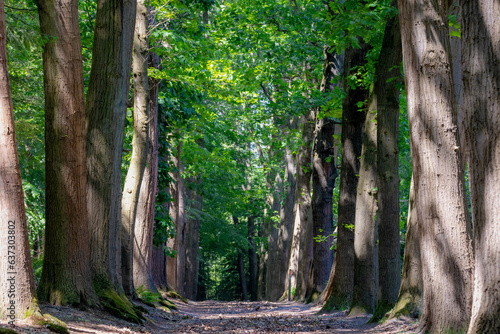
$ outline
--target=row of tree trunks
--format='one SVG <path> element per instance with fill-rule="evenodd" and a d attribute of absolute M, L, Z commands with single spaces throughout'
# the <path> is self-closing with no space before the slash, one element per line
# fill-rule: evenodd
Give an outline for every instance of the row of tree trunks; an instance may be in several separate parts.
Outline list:
<path fill-rule="evenodd" d="M 0 233 L 0 256 L 2 260 L 0 264 L 0 288 L 3 292 L 0 296 L 0 319 L 7 319 L 9 323 L 25 318 L 38 310 L 35 294 L 35 289 L 30 250 L 20 168 L 15 133 L 14 116 L 7 63 L 6 34 L 4 4 L 3 0 L 0 0 L 0 190 L 0 215 L 2 219 Z M 84 114 L 82 107 L 80 117 Z"/>
<path fill-rule="evenodd" d="M 353 295 L 354 269 L 354 230 L 356 207 L 356 195 L 361 154 L 363 139 L 363 129 L 366 113 L 359 110 L 358 103 L 366 103 L 369 94 L 367 89 L 358 87 L 354 89 L 346 84 L 346 96 L 343 102 L 342 127 L 341 141 L 342 145 L 338 213 L 337 240 L 336 257 L 334 263 L 335 270 L 331 272 L 333 276 L 330 295 L 323 307 L 324 310 L 343 309 L 350 307 Z M 348 48 L 345 53 L 344 64 L 345 78 L 350 76 L 353 68 L 364 64 L 367 51 L 367 46 L 359 49 Z"/>
<path fill-rule="evenodd" d="M 322 292 L 325 288 L 329 278 L 334 259 L 334 253 L 332 249 L 333 241 L 333 191 L 338 173 L 337 169 L 335 165 L 337 156 L 334 139 L 336 129 L 336 125 L 333 120 L 319 115 L 319 111 L 317 109 L 315 134 L 312 158 L 313 169 L 312 178 L 312 187 L 313 195 L 312 199 L 313 233 L 313 237 L 323 236 L 325 240 L 321 242 L 313 242 L 313 273 L 312 292 Z M 332 93 L 336 87 L 340 85 L 341 80 L 338 80 L 343 68 L 343 56 L 338 54 L 329 48 L 324 48 L 324 65 L 322 81 L 320 87 L 320 91 Z"/>

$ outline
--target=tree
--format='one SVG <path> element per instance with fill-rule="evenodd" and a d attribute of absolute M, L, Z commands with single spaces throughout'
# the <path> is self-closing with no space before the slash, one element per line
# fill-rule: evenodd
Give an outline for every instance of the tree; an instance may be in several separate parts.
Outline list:
<path fill-rule="evenodd" d="M 316 118 L 316 125 L 312 161 L 313 166 L 312 177 L 312 187 L 313 193 L 311 206 L 313 218 L 313 238 L 320 236 L 325 240 L 319 239 L 313 245 L 313 289 L 319 292 L 324 289 L 329 278 L 334 259 L 334 253 L 332 249 L 334 228 L 333 223 L 333 191 L 338 173 L 336 166 L 336 157 L 334 138 L 336 127 L 335 121 L 330 117 L 324 117 L 318 108 Z M 338 80 L 343 68 L 343 57 L 330 48 L 324 47 L 324 65 L 322 81 L 320 87 L 320 91 L 332 94 L 336 87 L 340 86 L 341 80 Z"/>
<path fill-rule="evenodd" d="M 133 113 L 133 126 L 132 155 L 124 185 L 121 208 L 122 212 L 121 219 L 122 223 L 121 236 L 121 268 L 122 284 L 125 294 L 131 296 L 135 294 L 133 277 L 135 269 L 133 265 L 135 256 L 145 256 L 140 252 L 134 255 L 135 241 L 135 229 L 136 221 L 142 222 L 140 231 L 144 229 L 145 213 L 146 206 L 143 200 L 149 197 L 147 193 L 141 192 L 141 187 L 146 172 L 149 146 L 150 109 L 148 77 L 147 72 L 149 61 L 149 45 L 147 37 L 147 9 L 142 1 L 138 1 L 137 6 L 134 39 L 134 46 L 132 54 L 132 67 L 134 102 Z M 145 285 L 150 288 L 152 284 Z"/>
<path fill-rule="evenodd" d="M 461 1 L 462 17 L 462 51 L 464 118 L 469 168 L 472 211 L 474 228 L 475 270 L 472 315 L 468 333 L 491 333 L 500 331 L 499 310 L 500 305 L 498 288 L 500 283 L 497 267 L 500 261 L 498 240 L 500 231 L 498 227 L 500 174 L 498 168 L 500 161 L 500 140 L 498 136 L 500 128 L 498 105 L 500 101 L 500 71 L 498 65 L 500 54 L 500 30 L 497 20 L 500 14 L 500 4 L 496 1 Z"/>
<path fill-rule="evenodd" d="M 398 298 L 398 293 L 401 282 L 400 237 L 399 176 L 399 152 L 398 143 L 399 121 L 400 69 L 402 59 L 401 36 L 399 27 L 398 14 L 388 18 L 381 51 L 375 73 L 374 93 L 377 97 L 377 170 L 378 238 L 379 292 L 376 311 L 381 317 L 393 307 Z"/>
<path fill-rule="evenodd" d="M 113 1 L 109 0 L 99 0 L 95 23 L 92 64 L 85 108 L 87 120 L 87 135 L 86 139 L 87 157 L 87 208 L 91 233 L 91 268 L 94 286 L 101 297 L 122 290 L 119 274 L 121 267 L 120 259 L 121 197 L 121 169 L 123 140 L 130 76 L 133 34 L 135 25 L 136 1 L 128 0 Z"/>
<path fill-rule="evenodd" d="M 461 163 L 461 151 L 459 145 L 455 99 L 451 65 L 447 10 L 448 2 L 414 0 L 410 1 L 399 1 L 405 80 L 407 89 L 416 212 L 419 220 L 419 234 L 423 282 L 423 306 L 421 324 L 421 330 L 435 333 L 465 330 L 469 322 L 472 300 L 473 268 L 471 232 L 465 194 L 464 174 Z"/>
<path fill-rule="evenodd" d="M 56 305 L 75 304 L 95 304 L 97 300 L 91 284 L 89 269 L 89 232 L 87 219 L 85 189 L 86 185 L 84 92 L 82 59 L 78 18 L 78 2 L 73 0 L 54 1 L 50 0 L 41 0 L 37 2 L 40 20 L 40 28 L 42 35 L 47 41 L 43 47 L 45 98 L 45 107 L 46 179 L 51 181 L 46 183 L 46 213 L 45 252 L 42 276 L 38 291 L 39 298 Z"/>
<path fill-rule="evenodd" d="M 0 286 L 3 292 L 0 298 L 0 318 L 7 319 L 10 324 L 18 319 L 22 319 L 31 315 L 39 310 L 35 295 L 35 289 L 28 235 L 27 222 L 24 204 L 21 175 L 15 133 L 14 118 L 7 61 L 6 35 L 4 5 L 4 0 L 0 0 L 0 187 L 2 191 L 0 197 L 0 212 L 3 220 L 1 224 L 0 250 L 2 259 L 0 266 Z"/>
<path fill-rule="evenodd" d="M 363 126 L 367 112 L 360 112 L 358 104 L 364 104 L 368 97 L 368 92 L 367 88 L 350 85 L 345 81 L 346 96 L 343 101 L 341 140 L 342 148 L 341 168 L 339 187 L 340 194 L 338 206 L 338 224 L 336 256 L 334 264 L 335 269 L 330 296 L 323 308 L 324 310 L 341 309 L 349 308 L 351 304 L 353 295 L 354 265 L 354 228 L 356 209 L 356 195 L 360 165 L 359 158 L 361 154 L 363 138 Z M 364 64 L 367 51 L 366 47 L 358 49 L 351 47 L 346 50 L 344 60 L 345 78 L 349 78 L 357 67 Z"/>

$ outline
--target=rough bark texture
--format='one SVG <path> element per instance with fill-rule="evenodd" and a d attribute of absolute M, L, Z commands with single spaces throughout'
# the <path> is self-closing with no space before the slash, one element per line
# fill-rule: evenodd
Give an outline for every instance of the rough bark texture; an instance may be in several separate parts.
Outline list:
<path fill-rule="evenodd" d="M 408 215 L 407 226 L 401 283 L 397 302 L 390 314 L 390 317 L 397 317 L 401 315 L 406 316 L 410 316 L 417 319 L 421 313 L 422 307 L 422 292 L 423 288 L 422 273 L 422 269 L 420 257 L 420 246 L 418 236 L 419 220 L 416 212 L 414 187 L 412 178 L 410 189 Z"/>
<path fill-rule="evenodd" d="M 287 260 L 288 264 L 288 270 L 292 270 L 292 279 L 296 280 L 295 286 L 292 284 L 292 289 L 295 287 L 297 298 L 304 298 L 306 293 L 308 273 L 309 266 L 306 259 L 307 229 L 311 207 L 311 183 L 312 167 L 311 160 L 313 139 L 314 141 L 315 114 L 314 110 L 309 110 L 306 114 L 301 116 L 299 124 L 302 134 L 302 142 L 296 160 L 296 178 L 295 201 L 295 225 L 294 230 L 298 233 L 294 233 L 296 238 L 294 248 L 296 251 Z M 284 286 L 288 289 L 288 281 Z M 298 261 L 295 263 L 289 261 Z M 288 271 L 284 273 L 288 275 Z"/>
<path fill-rule="evenodd" d="M 405 76 L 408 98 L 408 108 L 416 209 L 419 220 L 419 235 L 421 254 L 423 281 L 423 306 L 421 324 L 421 330 L 434 333 L 466 330 L 469 323 L 472 300 L 473 267 L 471 231 L 466 202 L 464 178 L 461 162 L 453 81 L 450 60 L 450 49 L 447 10 L 448 1 L 400 0 L 399 4 Z"/>
<path fill-rule="evenodd" d="M 478 1 L 462 1 L 462 37 L 463 49 L 462 57 L 465 125 L 469 162 L 472 212 L 474 225 L 475 268 L 474 297 L 472 311 L 472 316 L 468 333 L 500 333 L 500 275 L 498 270 L 500 263 L 500 228 L 498 218 L 500 214 L 500 88 L 500 2 L 491 0 L 480 0 Z"/>
<path fill-rule="evenodd" d="M 91 234 L 91 269 L 96 290 L 107 289 L 111 286 L 120 288 L 120 280 L 118 274 L 120 270 L 120 259 L 121 197 L 121 168 L 124 131 L 130 76 L 133 35 L 135 24 L 136 0 L 99 0 L 97 4 L 96 24 L 94 34 L 92 65 L 86 103 L 87 131 L 87 204 Z"/>
<path fill-rule="evenodd" d="M 320 292 L 325 288 L 329 278 L 334 259 L 334 252 L 331 248 L 333 243 L 333 190 L 335 186 L 335 182 L 338 172 L 336 167 L 334 138 L 335 130 L 335 123 L 331 119 L 317 115 L 312 162 L 313 163 L 312 184 L 313 193 L 312 202 L 313 226 L 313 237 L 321 236 L 327 238 L 322 242 L 315 242 L 313 245 L 313 290 Z M 320 92 L 332 92 L 338 83 L 334 82 L 335 78 L 341 74 L 343 63 L 343 57 L 325 47 L 324 52 L 324 65 L 322 81 L 320 87 Z"/>
<path fill-rule="evenodd" d="M 166 247 L 166 243 L 165 245 L 160 245 L 159 247 L 153 246 L 152 257 L 152 274 L 155 285 L 156 288 L 163 290 L 167 289 L 167 280 L 166 267 L 167 269 L 166 255 L 164 249 Z"/>
<path fill-rule="evenodd" d="M 148 90 L 140 94 L 142 103 L 147 104 L 147 125 L 146 162 L 138 199 L 134 232 L 133 280 L 135 288 L 142 286 L 152 291 L 156 291 L 152 271 L 153 241 L 153 235 L 157 186 L 158 164 L 158 133 L 157 129 L 158 109 L 158 90 L 157 83 L 153 80 L 149 79 L 147 75 L 148 63 L 156 67 L 158 65 L 154 63 L 155 55 L 150 55 L 149 50 L 149 42 L 147 36 L 148 16 L 150 15 L 143 1 L 138 1 L 137 6 L 136 30 L 135 39 L 135 48 L 140 48 L 140 52 L 134 52 L 134 63 L 137 62 L 137 79 L 147 80 L 147 84 L 144 85 Z"/>
<path fill-rule="evenodd" d="M 351 304 L 353 291 L 354 269 L 354 228 L 356 208 L 356 197 L 359 169 L 359 158 L 361 154 L 363 138 L 363 129 L 366 113 L 358 111 L 357 102 L 365 102 L 368 98 L 368 90 L 361 88 L 352 89 L 346 84 L 347 96 L 343 100 L 342 130 L 341 139 L 342 147 L 341 170 L 340 174 L 338 214 L 338 227 L 336 255 L 334 263 L 335 268 L 332 289 L 329 297 L 322 310 L 343 309 L 349 308 Z M 365 64 L 366 50 L 349 48 L 346 52 L 344 60 L 345 77 L 349 76 L 353 67 Z"/>
<path fill-rule="evenodd" d="M 35 289 L 30 250 L 21 175 L 15 135 L 13 107 L 12 102 L 7 62 L 5 15 L 4 10 L 4 1 L 0 0 L 0 216 L 2 220 L 0 224 L 0 290 L 0 319 L 6 319 L 12 324 L 15 320 L 24 318 L 39 310 L 35 297 Z"/>
<path fill-rule="evenodd" d="M 396 15 L 388 20 L 385 30 L 383 42 L 378 64 L 376 69 L 374 93 L 377 97 L 377 159 L 378 211 L 379 261 L 379 288 L 377 312 L 382 316 L 393 307 L 398 298 L 398 293 L 401 281 L 400 237 L 399 222 L 400 215 L 399 202 L 399 153 L 398 142 L 399 120 L 399 101 L 400 67 L 402 59 L 402 50 L 398 16 Z"/>
<path fill-rule="evenodd" d="M 144 229 L 146 202 L 148 194 L 143 192 L 147 188 L 141 186 L 149 181 L 149 175 L 145 175 L 148 153 L 150 117 L 149 102 L 148 64 L 149 46 L 147 35 L 147 11 L 144 1 L 137 1 L 136 21 L 132 59 L 133 91 L 134 96 L 132 154 L 128 171 L 125 180 L 122 201 L 121 257 L 121 268 L 122 284 L 125 294 L 133 296 L 135 294 L 133 277 L 136 270 L 133 266 L 135 256 L 142 256 L 146 254 L 134 254 L 134 234 L 136 222 L 142 221 L 141 228 L 137 229 L 139 233 Z M 140 235 L 136 242 L 144 236 Z"/>
<path fill-rule="evenodd" d="M 78 1 L 74 0 L 53 1 L 49 0 L 41 0 L 37 2 L 39 13 L 41 34 L 48 39 L 43 48 L 45 106 L 46 176 L 46 214 L 45 251 L 42 277 L 38 290 L 38 298 L 56 305 L 72 304 L 94 304 L 97 298 L 92 288 L 89 267 L 89 233 L 86 208 L 85 127 L 84 93 L 83 72 L 78 17 Z"/>
<path fill-rule="evenodd" d="M 355 261 L 354 262 L 354 282 L 353 299 L 350 312 L 351 315 L 364 314 L 371 314 L 373 313 L 378 293 L 378 254 L 377 217 L 376 219 L 377 205 L 377 127 L 376 118 L 377 98 L 372 85 L 370 101 L 364 127 L 362 152 L 361 155 L 359 178 L 357 191 L 355 221 L 354 242 Z"/>

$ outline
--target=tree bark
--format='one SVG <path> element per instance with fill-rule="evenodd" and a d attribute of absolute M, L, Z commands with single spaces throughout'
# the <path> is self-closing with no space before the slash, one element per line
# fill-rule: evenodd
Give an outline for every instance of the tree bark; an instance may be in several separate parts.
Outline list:
<path fill-rule="evenodd" d="M 434 333 L 466 330 L 471 313 L 473 274 L 473 255 L 470 225 L 466 202 L 464 176 L 458 133 L 456 108 L 450 58 L 450 48 L 447 9 L 448 1 L 401 0 L 399 3 L 405 77 L 408 96 L 408 108 L 416 209 L 419 220 L 419 235 L 421 254 L 423 281 L 423 306 L 421 323 L 421 330 Z"/>
<path fill-rule="evenodd" d="M 124 130 L 130 77 L 132 45 L 136 11 L 136 0 L 98 0 L 94 36 L 92 65 L 86 103 L 87 129 L 87 203 L 91 233 L 91 268 L 94 286 L 99 294 L 110 289 L 121 289 L 120 264 L 121 192 L 121 166 Z"/>
<path fill-rule="evenodd" d="M 368 98 L 368 91 L 363 88 L 352 89 L 346 84 L 346 96 L 343 102 L 342 127 L 341 141 L 342 145 L 342 152 L 339 190 L 338 219 L 338 227 L 336 257 L 334 263 L 335 268 L 331 292 L 329 298 L 322 309 L 328 311 L 335 309 L 345 309 L 350 307 L 353 294 L 354 266 L 354 228 L 356 208 L 356 194 L 358 182 L 359 166 L 359 158 L 361 154 L 363 138 L 363 129 L 366 113 L 358 111 L 358 102 L 364 103 Z M 365 62 L 366 48 L 356 49 L 350 48 L 346 51 L 344 61 L 345 77 L 349 76 L 355 66 L 362 66 Z"/>
<path fill-rule="evenodd" d="M 149 20 L 148 16 L 151 16 L 146 7 L 143 0 L 137 2 L 136 34 L 134 38 L 138 39 L 136 46 L 140 46 L 141 52 L 135 56 L 134 62 L 137 60 L 139 66 L 137 78 L 141 77 L 147 80 L 145 87 L 148 89 L 141 98 L 147 105 L 147 130 L 148 128 L 146 151 L 146 163 L 140 189 L 136 213 L 136 220 L 134 233 L 133 279 L 135 288 L 142 286 L 151 291 L 155 292 L 156 288 L 152 271 L 153 243 L 153 235 L 155 216 L 155 209 L 157 189 L 158 167 L 158 132 L 157 128 L 158 120 L 158 85 L 156 80 L 149 79 L 147 73 L 148 67 L 148 63 L 154 67 L 158 67 L 157 55 L 149 53 L 149 42 L 147 36 L 147 29 Z"/>
<path fill-rule="evenodd" d="M 54 1 L 50 0 L 38 0 L 38 4 L 41 34 L 48 40 L 43 49 L 45 106 L 46 179 L 46 213 L 45 250 L 42 276 L 38 291 L 38 298 L 56 305 L 77 304 L 87 304 L 92 305 L 96 303 L 96 296 L 91 284 L 91 277 L 89 271 L 89 233 L 86 208 L 85 127 L 84 94 L 83 71 L 78 16 L 78 2 L 73 0 Z"/>
<path fill-rule="evenodd" d="M 412 178 L 410 189 L 407 228 L 404 253 L 402 275 L 400 288 L 397 302 L 390 314 L 390 317 L 397 317 L 401 315 L 406 316 L 410 316 L 417 319 L 421 313 L 422 307 L 422 292 L 423 288 L 422 273 L 422 269 L 420 257 L 420 246 L 418 238 L 419 221 L 416 210 L 413 177 Z"/>
<path fill-rule="evenodd" d="M 500 213 L 500 136 L 500 117 L 499 113 L 500 97 L 500 70 L 499 66 L 500 52 L 500 5 L 498 1 L 483 0 L 479 1 L 462 1 L 462 58 L 465 129 L 469 167 L 472 211 L 474 226 L 475 269 L 474 294 L 471 319 L 468 333 L 494 333 L 500 331 L 500 275 L 498 271 L 500 260 L 500 228 L 498 220 Z"/>
<path fill-rule="evenodd" d="M 182 146 L 183 146 L 181 138 L 176 145 L 175 150 L 171 156 L 175 169 L 170 173 L 173 181 L 170 185 L 170 191 L 173 202 L 170 203 L 170 215 L 175 225 L 175 238 L 168 241 L 168 246 L 177 253 L 175 258 L 167 257 L 167 278 L 169 289 L 173 289 L 184 297 L 184 280 L 186 256 L 186 233 L 185 210 L 185 197 L 184 180 L 182 176 L 183 166 L 181 159 Z"/>
<path fill-rule="evenodd" d="M 335 124 L 331 119 L 317 115 L 313 153 L 313 164 L 312 183 L 313 193 L 312 202 L 313 224 L 313 236 L 316 237 L 320 235 L 326 238 L 323 242 L 315 242 L 313 245 L 313 267 L 314 273 L 313 290 L 319 292 L 325 288 L 330 274 L 334 259 L 334 253 L 332 249 L 333 241 L 333 191 L 338 173 L 335 163 L 335 146 L 334 142 Z M 334 80 L 337 76 L 341 74 L 343 65 L 343 57 L 325 47 L 324 52 L 324 66 L 322 82 L 320 88 L 320 92 L 332 92 L 337 85 Z"/>
<path fill-rule="evenodd" d="M 25 318 L 39 310 L 35 294 L 35 288 L 30 249 L 22 183 L 15 133 L 14 116 L 8 70 L 4 1 L 0 0 L 0 190 L 0 211 L 1 215 L 0 244 L 0 288 L 2 292 L 0 296 L 0 319 L 6 319 L 12 325 L 16 320 Z"/>
<path fill-rule="evenodd" d="M 151 114 L 149 100 L 148 65 L 149 45 L 147 35 L 147 10 L 143 0 L 137 1 L 136 20 L 132 58 L 133 92 L 134 96 L 132 154 L 128 171 L 125 180 L 122 199 L 121 259 L 121 268 L 122 284 L 125 294 L 131 296 L 135 296 L 134 279 L 135 272 L 140 273 L 133 266 L 135 257 L 145 257 L 138 246 L 134 247 L 134 235 L 136 222 L 141 222 L 137 229 L 140 234 L 135 240 L 136 243 L 145 241 L 141 232 L 146 232 L 144 224 L 146 220 L 145 211 L 148 194 L 146 186 L 141 187 L 142 184 L 146 185 L 149 181 L 149 173 L 146 172 L 149 147 L 149 131 Z M 144 288 L 151 288 L 151 284 L 147 281 L 141 283 L 147 283 Z M 138 253 L 134 255 L 134 248 L 137 248 Z M 146 269 L 145 273 L 147 276 L 147 266 L 141 269 Z M 146 250 L 145 246 L 142 250 Z"/>
<path fill-rule="evenodd" d="M 399 118 L 399 101 L 400 67 L 402 59 L 402 48 L 398 17 L 397 15 L 387 20 L 382 47 L 375 75 L 375 93 L 377 97 L 377 166 L 378 204 L 379 268 L 379 289 L 377 311 L 381 317 L 392 308 L 397 300 L 401 281 L 400 236 L 399 220 L 400 216 L 399 199 L 399 150 L 398 146 Z"/>

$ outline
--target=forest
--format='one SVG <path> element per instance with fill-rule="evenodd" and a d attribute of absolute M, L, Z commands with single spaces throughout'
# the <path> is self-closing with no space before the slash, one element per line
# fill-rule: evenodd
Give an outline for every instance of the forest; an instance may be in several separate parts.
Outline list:
<path fill-rule="evenodd" d="M 500 1 L 493 0 L 0 0 L 0 320 L 14 334 L 26 320 L 69 333 L 63 322 L 44 312 L 54 306 L 103 311 L 124 321 L 141 325 L 150 321 L 147 307 L 177 310 L 176 303 L 227 302 L 241 301 L 256 311 L 268 305 L 314 305 L 320 314 L 339 312 L 346 317 L 361 316 L 374 325 L 402 317 L 414 319 L 418 333 L 500 333 L 500 57 Z M 149 333 L 180 332 L 163 327 Z"/>

